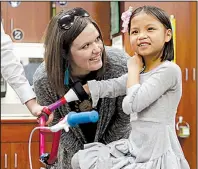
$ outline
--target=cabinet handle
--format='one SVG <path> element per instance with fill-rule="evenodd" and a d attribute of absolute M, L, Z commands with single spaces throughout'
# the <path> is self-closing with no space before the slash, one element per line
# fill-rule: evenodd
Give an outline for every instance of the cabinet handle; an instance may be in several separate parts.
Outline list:
<path fill-rule="evenodd" d="M 188 68 L 185 68 L 185 80 L 188 81 Z"/>
<path fill-rule="evenodd" d="M 5 154 L 5 168 L 9 167 L 8 166 L 7 159 L 7 154 Z"/>
<path fill-rule="evenodd" d="M 4 19 L 2 17 L 1 21 L 3 26 L 4 26 Z"/>
<path fill-rule="evenodd" d="M 197 80 L 196 79 L 196 72 L 194 67 L 193 69 L 193 81 Z"/>
<path fill-rule="evenodd" d="M 14 22 L 13 18 L 11 18 L 10 23 L 10 27 L 11 33 L 14 27 Z"/>
<path fill-rule="evenodd" d="M 15 153 L 15 156 L 14 167 L 17 168 L 17 153 Z"/>

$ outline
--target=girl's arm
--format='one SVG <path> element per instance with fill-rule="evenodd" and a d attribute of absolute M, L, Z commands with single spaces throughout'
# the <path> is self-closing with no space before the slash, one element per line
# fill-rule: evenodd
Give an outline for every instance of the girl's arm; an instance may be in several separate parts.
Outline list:
<path fill-rule="evenodd" d="M 150 76 L 151 77 L 142 84 L 135 84 L 135 82 L 131 87 L 127 88 L 127 95 L 124 99 L 122 105 L 124 112 L 128 114 L 136 112 L 140 112 L 144 109 L 149 106 L 158 99 L 169 90 L 177 90 L 177 89 L 181 91 L 181 85 L 179 85 L 179 88 L 176 89 L 176 85 L 179 83 L 181 84 L 181 71 L 179 67 L 175 64 L 172 63 L 163 67 L 162 67 Z"/>
<path fill-rule="evenodd" d="M 103 98 L 107 97 L 112 98 L 119 96 L 122 96 L 126 94 L 126 88 L 127 78 L 127 74 L 125 74 L 120 77 L 111 79 L 98 81 L 94 80 L 88 81 L 86 85 L 83 86 L 83 87 L 88 94 L 91 94 L 93 105 L 94 108 L 96 106 L 99 99 L 99 98 Z"/>

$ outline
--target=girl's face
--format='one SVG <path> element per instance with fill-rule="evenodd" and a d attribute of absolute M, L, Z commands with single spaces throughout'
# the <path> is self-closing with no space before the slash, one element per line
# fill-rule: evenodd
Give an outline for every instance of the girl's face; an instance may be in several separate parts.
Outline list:
<path fill-rule="evenodd" d="M 73 42 L 71 48 L 71 62 L 72 74 L 75 76 L 81 75 L 85 75 L 92 71 L 95 71 L 101 68 L 103 63 L 102 62 L 103 43 L 99 37 L 99 33 L 98 31 L 93 24 L 89 23 L 85 28 Z"/>
<path fill-rule="evenodd" d="M 149 56 L 154 57 L 159 56 L 163 49 L 165 42 L 167 42 L 171 40 L 171 30 L 169 29 L 167 30 L 161 22 L 153 16 L 147 14 L 143 12 L 142 12 L 136 16 L 131 20 L 130 37 L 130 41 L 132 48 L 134 51 L 142 56 Z"/>

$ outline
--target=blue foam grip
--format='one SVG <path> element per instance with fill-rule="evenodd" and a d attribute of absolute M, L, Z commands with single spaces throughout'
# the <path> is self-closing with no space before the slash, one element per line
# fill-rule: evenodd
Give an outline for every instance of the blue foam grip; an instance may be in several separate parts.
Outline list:
<path fill-rule="evenodd" d="M 99 117 L 98 112 L 94 110 L 86 112 L 75 113 L 77 112 L 70 112 L 68 115 L 67 120 L 68 124 L 72 127 L 74 127 L 79 124 L 88 123 L 92 122 L 93 123 L 98 121 Z"/>

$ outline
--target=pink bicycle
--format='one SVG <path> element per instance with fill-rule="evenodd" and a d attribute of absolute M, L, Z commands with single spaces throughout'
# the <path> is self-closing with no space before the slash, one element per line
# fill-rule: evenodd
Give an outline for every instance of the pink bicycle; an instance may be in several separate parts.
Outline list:
<path fill-rule="evenodd" d="M 76 125 L 84 123 L 97 122 L 99 118 L 98 112 L 94 110 L 86 112 L 81 112 L 75 113 L 77 112 L 71 112 L 67 115 L 66 115 L 64 119 L 62 119 L 59 123 L 54 126 L 50 127 L 48 131 L 47 129 L 47 132 L 53 132 L 53 138 L 51 151 L 50 155 L 49 153 L 44 153 L 45 147 L 45 136 L 46 130 L 44 129 L 40 129 L 39 135 L 40 147 L 40 161 L 46 165 L 47 164 L 52 165 L 50 164 L 54 164 L 57 158 L 58 147 L 61 133 L 62 128 L 63 129 L 67 132 L 69 131 L 69 127 L 75 127 Z M 40 126 L 44 126 L 45 122 L 45 115 L 43 115 L 40 119 Z M 50 105 L 50 108 L 47 109 L 53 110 L 52 105 Z"/>
<path fill-rule="evenodd" d="M 71 112 L 62 119 L 61 119 L 59 123 L 51 127 L 45 127 L 46 125 L 46 121 L 48 120 L 48 116 L 56 109 L 62 105 L 76 100 L 83 100 L 88 98 L 88 96 L 84 90 L 81 83 L 80 82 L 76 83 L 75 83 L 73 87 L 60 99 L 54 103 L 46 107 L 44 107 L 42 115 L 39 118 L 39 127 L 36 128 L 39 129 L 39 148 L 40 160 L 43 164 L 47 165 L 51 165 L 55 163 L 56 162 L 59 143 L 60 138 L 61 134 L 61 130 L 63 129 L 67 132 L 69 131 L 69 127 L 74 127 L 79 124 L 93 122 L 93 123 L 98 121 L 99 117 L 98 113 L 94 110 L 87 112 L 81 112 L 75 113 L 77 112 Z M 51 132 L 53 132 L 53 137 L 51 151 L 50 153 L 45 153 L 45 134 Z M 31 159 L 30 161 L 30 166 L 31 164 Z"/>

